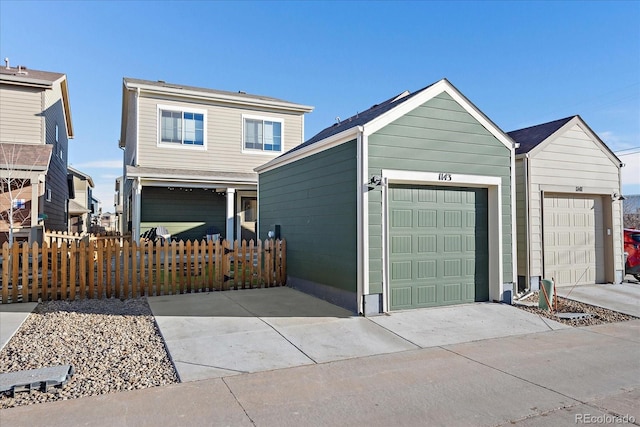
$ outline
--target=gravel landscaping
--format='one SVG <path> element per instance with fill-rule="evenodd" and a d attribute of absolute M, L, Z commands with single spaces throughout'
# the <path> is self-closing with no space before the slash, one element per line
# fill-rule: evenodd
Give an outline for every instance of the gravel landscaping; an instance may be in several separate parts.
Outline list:
<path fill-rule="evenodd" d="M 599 307 L 559 297 L 557 299 L 557 311 L 552 311 L 538 308 L 539 292 L 537 291 L 525 296 L 514 302 L 514 306 L 519 308 L 574 327 L 588 326 L 616 322 L 626 321 L 636 319 L 636 317 Z M 583 313 L 588 316 L 581 317 L 574 319 L 564 319 L 557 316 L 562 313 Z"/>
<path fill-rule="evenodd" d="M 178 382 L 178 377 L 166 351 L 163 341 L 145 297 L 122 301 L 118 299 L 96 300 L 56 301 L 40 303 L 0 353 L 0 372 L 9 372 L 68 364 L 74 366 L 75 374 L 63 388 L 51 387 L 47 393 L 39 391 L 19 392 L 12 398 L 9 393 L 0 393 L 0 409 L 42 402 L 54 401 L 171 384 Z"/>

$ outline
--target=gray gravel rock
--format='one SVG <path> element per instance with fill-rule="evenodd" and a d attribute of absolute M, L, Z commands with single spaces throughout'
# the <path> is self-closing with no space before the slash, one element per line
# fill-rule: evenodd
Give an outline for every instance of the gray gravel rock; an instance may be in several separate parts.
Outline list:
<path fill-rule="evenodd" d="M 635 317 L 611 310 L 583 303 L 560 297 L 558 297 L 557 312 L 542 309 L 538 308 L 539 290 L 519 300 L 514 302 L 514 306 L 522 309 L 574 327 L 589 326 L 607 323 L 626 321 L 636 319 Z M 589 314 L 592 316 L 570 319 L 565 319 L 557 316 L 556 313 L 584 313 Z"/>
<path fill-rule="evenodd" d="M 62 301 L 40 303 L 0 353 L 0 372 L 10 372 L 71 363 L 76 373 L 63 388 L 50 388 L 48 393 L 36 391 L 18 393 L 12 398 L 8 393 L 0 394 L 0 408 L 7 408 L 35 403 L 69 399 L 93 395 L 165 385 L 178 382 L 178 377 L 166 351 L 164 343 L 145 297 L 122 301 L 117 299 Z"/>

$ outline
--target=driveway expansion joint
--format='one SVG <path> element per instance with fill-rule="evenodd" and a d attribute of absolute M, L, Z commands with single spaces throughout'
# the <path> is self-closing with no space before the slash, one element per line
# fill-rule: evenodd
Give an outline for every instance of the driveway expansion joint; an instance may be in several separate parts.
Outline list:
<path fill-rule="evenodd" d="M 226 381 L 224 377 L 220 379 L 225 385 L 234 399 L 240 407 L 252 425 L 256 426 L 255 422 L 248 413 L 246 409 L 239 400 L 229 385 Z"/>

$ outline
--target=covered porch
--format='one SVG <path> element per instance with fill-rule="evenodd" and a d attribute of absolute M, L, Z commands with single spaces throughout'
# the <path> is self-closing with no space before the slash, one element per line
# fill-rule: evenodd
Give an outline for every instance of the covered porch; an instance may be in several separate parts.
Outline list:
<path fill-rule="evenodd" d="M 229 240 L 256 240 L 257 200 L 257 174 L 213 171 L 197 171 L 174 169 L 145 168 L 128 166 L 126 171 L 130 186 L 127 203 L 128 226 L 134 240 L 139 241 L 141 234 L 154 227 L 166 227 L 173 240 L 196 240 L 209 239 L 217 237 Z"/>

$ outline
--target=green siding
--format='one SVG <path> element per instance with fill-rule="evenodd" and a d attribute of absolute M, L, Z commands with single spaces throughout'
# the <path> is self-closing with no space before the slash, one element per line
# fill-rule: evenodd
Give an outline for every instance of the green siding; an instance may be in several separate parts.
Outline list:
<path fill-rule="evenodd" d="M 259 236 L 264 239 L 272 224 L 280 224 L 281 235 L 287 242 L 287 269 L 290 276 L 353 292 L 357 291 L 357 255 L 356 251 L 357 233 L 357 158 L 356 142 L 352 141 L 259 175 Z"/>
<path fill-rule="evenodd" d="M 206 190 L 195 188 L 188 191 L 177 188 L 173 190 L 159 187 L 143 187 L 141 198 L 141 233 L 153 227 L 165 225 L 174 238 L 184 240 L 199 240 L 204 238 L 208 227 L 216 227 L 224 238 L 226 227 L 226 195 L 216 193 L 211 190 Z"/>
<path fill-rule="evenodd" d="M 511 208 L 511 164 L 510 151 L 462 107 L 445 92 L 418 107 L 369 137 L 369 176 L 380 174 L 382 169 L 411 170 L 426 172 L 445 172 L 455 174 L 498 176 L 502 178 L 503 269 L 505 281 L 509 281 L 512 276 L 512 264 L 511 231 L 512 227 Z M 377 188 L 369 192 L 369 271 L 370 293 L 382 293 L 382 231 L 380 221 L 382 214 L 381 189 Z"/>

